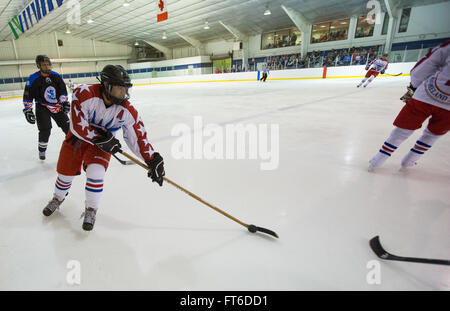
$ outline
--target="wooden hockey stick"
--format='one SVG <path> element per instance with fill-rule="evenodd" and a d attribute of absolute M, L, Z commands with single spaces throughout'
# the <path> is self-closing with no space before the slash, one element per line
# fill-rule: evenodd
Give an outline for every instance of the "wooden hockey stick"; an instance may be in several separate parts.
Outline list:
<path fill-rule="evenodd" d="M 225 212 L 209 203 L 205 201 L 193 193 L 172 181 L 168 178 L 164 176 L 163 180 L 172 185 L 197 200 L 218 212 L 245 227 L 252 233 L 259 232 L 265 233 L 277 238 L 280 238 L 274 231 L 264 228 L 260 227 L 250 224 L 250 225 L 243 222 Z M 146 165 L 137 159 L 127 153 L 123 151 L 118 151 L 123 155 L 135 163 L 148 171 L 151 169 Z"/>

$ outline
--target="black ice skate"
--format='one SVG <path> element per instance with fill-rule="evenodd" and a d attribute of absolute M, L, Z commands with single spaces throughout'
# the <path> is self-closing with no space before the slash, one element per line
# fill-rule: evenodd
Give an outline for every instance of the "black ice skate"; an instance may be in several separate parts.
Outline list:
<path fill-rule="evenodd" d="M 41 160 L 45 160 L 46 158 L 45 151 L 43 152 L 39 152 L 39 159 Z"/>
<path fill-rule="evenodd" d="M 85 212 L 81 215 L 84 216 L 84 219 L 82 228 L 86 231 L 90 231 L 93 229 L 95 222 L 96 217 L 96 213 L 97 209 L 91 208 L 85 208 Z"/>
<path fill-rule="evenodd" d="M 59 209 L 59 206 L 63 203 L 64 199 L 61 202 L 55 195 L 53 198 L 47 205 L 43 210 L 43 214 L 46 216 L 50 216 L 56 209 Z"/>

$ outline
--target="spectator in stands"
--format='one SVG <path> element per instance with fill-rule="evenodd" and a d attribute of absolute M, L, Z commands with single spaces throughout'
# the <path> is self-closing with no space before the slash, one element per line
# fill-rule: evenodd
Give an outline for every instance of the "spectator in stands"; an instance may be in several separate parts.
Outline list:
<path fill-rule="evenodd" d="M 290 45 L 293 46 L 296 44 L 297 38 L 296 34 L 294 32 L 291 38 Z"/>

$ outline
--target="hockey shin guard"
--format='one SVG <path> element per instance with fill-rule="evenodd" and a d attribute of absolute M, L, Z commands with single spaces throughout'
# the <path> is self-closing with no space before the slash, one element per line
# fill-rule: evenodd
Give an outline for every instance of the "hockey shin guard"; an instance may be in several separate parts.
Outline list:
<path fill-rule="evenodd" d="M 59 173 L 57 179 L 55 183 L 55 187 L 54 196 L 55 196 L 61 201 L 65 198 L 71 186 L 72 182 L 75 177 L 76 176 L 68 176 L 60 174 Z"/>
<path fill-rule="evenodd" d="M 85 201 L 86 207 L 97 209 L 100 201 L 103 189 L 103 182 L 105 174 L 105 169 L 103 165 L 97 164 L 89 164 L 86 169 L 86 178 L 87 176 L 85 191 L 86 199 Z"/>
<path fill-rule="evenodd" d="M 382 166 L 383 164 L 391 155 L 398 147 L 401 143 L 405 141 L 415 130 L 400 129 L 402 128 L 395 127 L 391 133 L 389 137 L 384 143 L 379 151 L 370 161 L 370 168 L 376 168 Z"/>
<path fill-rule="evenodd" d="M 406 155 L 403 159 L 401 163 L 402 167 L 409 167 L 414 166 L 419 159 L 427 150 L 431 148 L 434 143 L 443 135 L 437 135 L 433 134 L 426 128 L 423 133 L 421 137 L 417 140 L 414 146 Z"/>

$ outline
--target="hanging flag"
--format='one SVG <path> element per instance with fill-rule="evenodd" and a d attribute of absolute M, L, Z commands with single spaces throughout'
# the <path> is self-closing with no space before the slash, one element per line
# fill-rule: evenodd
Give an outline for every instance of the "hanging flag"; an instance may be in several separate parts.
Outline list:
<path fill-rule="evenodd" d="M 168 19 L 168 14 L 166 4 L 166 0 L 156 0 L 157 4 L 157 22 L 160 22 Z"/>

